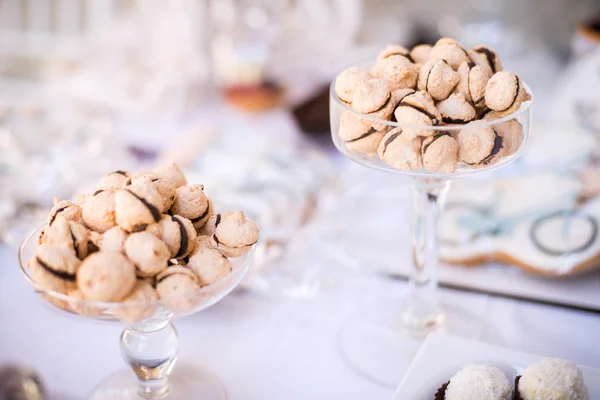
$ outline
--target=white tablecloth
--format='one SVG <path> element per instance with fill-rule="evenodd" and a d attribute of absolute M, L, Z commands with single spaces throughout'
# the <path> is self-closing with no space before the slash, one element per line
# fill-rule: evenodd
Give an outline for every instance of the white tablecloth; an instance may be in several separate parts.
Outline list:
<path fill-rule="evenodd" d="M 212 308 L 174 323 L 180 334 L 180 362 L 195 363 L 208 368 L 223 380 L 231 400 L 306 399 L 390 399 L 393 393 L 392 389 L 379 386 L 360 377 L 345 365 L 336 349 L 337 333 L 345 318 L 363 298 L 376 296 L 383 290 L 404 290 L 405 283 L 370 278 L 354 272 L 343 274 L 333 263 L 318 279 L 319 289 L 314 296 L 303 299 L 269 299 L 248 293 L 236 292 Z M 39 300 L 22 277 L 16 262 L 16 251 L 3 245 L 0 252 L 0 363 L 17 362 L 34 367 L 40 374 L 56 400 L 84 400 L 101 379 L 125 366 L 119 355 L 118 340 L 121 328 L 118 324 L 88 320 L 57 312 Z M 600 323 L 600 315 L 483 295 L 443 290 L 442 299 L 467 308 L 483 320 L 486 326 L 483 340 L 535 353 L 565 358 L 600 369 L 600 347 L 597 342 Z"/>

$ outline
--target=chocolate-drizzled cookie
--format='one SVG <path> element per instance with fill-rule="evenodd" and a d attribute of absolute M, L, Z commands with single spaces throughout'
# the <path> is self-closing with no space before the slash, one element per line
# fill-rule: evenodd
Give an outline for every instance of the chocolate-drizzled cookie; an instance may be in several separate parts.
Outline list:
<path fill-rule="evenodd" d="M 451 136 L 449 132 L 441 132 L 433 136 L 428 137 L 423 140 L 421 151 L 422 155 L 423 165 L 426 170 L 433 172 L 440 172 L 450 174 L 456 171 L 458 159 L 458 145 L 456 140 Z"/>
<path fill-rule="evenodd" d="M 218 250 L 227 257 L 239 257 L 249 252 L 251 248 L 258 240 L 258 228 L 253 222 L 247 219 L 242 211 L 237 211 L 225 216 L 224 215 L 211 238 L 212 247 Z"/>
<path fill-rule="evenodd" d="M 412 125 L 423 126 L 423 128 L 416 128 L 404 127 L 402 135 L 407 139 L 411 140 L 418 136 L 430 136 L 434 135 L 435 131 L 427 128 L 427 126 L 436 126 L 440 124 L 442 119 L 441 115 L 435 106 L 434 102 L 430 95 L 422 90 L 406 96 L 402 99 L 395 110 L 394 114 L 398 123 L 408 124 Z"/>
<path fill-rule="evenodd" d="M 117 224 L 123 229 L 128 232 L 137 232 L 145 230 L 148 226 L 159 221 L 161 217 L 160 208 L 163 203 L 162 197 L 151 182 L 140 182 L 129 186 L 116 192 L 115 197 L 115 211 Z"/>
<path fill-rule="evenodd" d="M 485 91 L 485 103 L 490 109 L 499 113 L 499 115 L 507 115 L 517 110 L 522 102 L 529 100 L 530 96 L 525 90 L 520 79 L 516 74 L 509 72 L 501 71 L 492 76 L 487 83 Z"/>
<path fill-rule="evenodd" d="M 31 271 L 32 279 L 38 284 L 44 288 L 65 294 L 76 287 L 76 275 L 81 263 L 72 250 L 62 246 L 55 246 L 43 244 L 37 247 L 33 256 L 28 262 L 28 266 Z"/>
<path fill-rule="evenodd" d="M 422 162 L 420 150 L 421 148 L 421 138 L 417 137 L 411 140 L 404 137 L 400 128 L 396 128 L 389 131 L 384 137 L 379 147 L 378 152 L 380 159 L 394 168 L 402 170 L 413 170 L 422 168 Z"/>
<path fill-rule="evenodd" d="M 440 59 L 432 59 L 423 64 L 419 72 L 418 85 L 419 90 L 424 90 L 431 95 L 434 100 L 444 100 L 450 95 L 459 81 L 458 75 L 451 67 L 446 60 Z"/>
<path fill-rule="evenodd" d="M 159 236 L 166 244 L 169 248 L 172 259 L 182 259 L 189 255 L 193 250 L 196 236 L 196 232 L 191 221 L 179 215 L 164 215 L 159 223 L 162 228 Z"/>
<path fill-rule="evenodd" d="M 472 121 L 476 118 L 476 112 L 473 106 L 465 99 L 464 95 L 458 93 L 454 93 L 448 97 L 448 98 L 437 103 L 437 108 L 442 116 L 442 121 L 447 124 L 466 124 Z"/>

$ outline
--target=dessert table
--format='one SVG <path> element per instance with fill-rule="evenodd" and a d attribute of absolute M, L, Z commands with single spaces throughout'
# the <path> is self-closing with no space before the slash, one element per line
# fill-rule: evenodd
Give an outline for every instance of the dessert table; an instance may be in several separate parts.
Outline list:
<path fill-rule="evenodd" d="M 240 289 L 209 310 L 175 322 L 181 338 L 179 364 L 192 363 L 208 367 L 225 382 L 230 399 L 379 399 L 391 398 L 394 390 L 367 381 L 347 367 L 337 351 L 338 333 L 347 315 L 352 312 L 359 302 L 383 290 L 403 290 L 406 285 L 397 281 L 385 280 L 350 270 L 340 278 L 339 266 L 330 263 L 330 269 L 317 277 L 318 289 L 314 295 L 304 298 L 264 297 Z M 0 252 L 0 364 L 15 362 L 33 367 L 40 373 L 54 400 L 84 400 L 100 380 L 124 366 L 116 348 L 121 327 L 116 323 L 89 321 L 65 315 L 52 309 L 38 298 L 21 276 L 17 263 L 15 249 L 2 244 Z M 600 349 L 595 341 L 600 327 L 599 314 L 441 288 L 441 300 L 468 310 L 485 327 L 478 339 L 534 353 L 565 358 L 584 365 L 600 368 Z"/>

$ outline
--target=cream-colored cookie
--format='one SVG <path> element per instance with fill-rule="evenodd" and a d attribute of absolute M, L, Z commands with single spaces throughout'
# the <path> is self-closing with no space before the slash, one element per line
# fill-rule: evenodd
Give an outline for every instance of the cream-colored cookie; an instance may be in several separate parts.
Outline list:
<path fill-rule="evenodd" d="M 427 128 L 433 126 L 437 126 L 441 121 L 441 115 L 437 109 L 433 100 L 427 92 L 422 90 L 406 96 L 402 99 L 395 110 L 394 114 L 398 123 L 423 126 L 421 129 L 404 127 L 402 135 L 408 140 L 411 140 L 418 136 L 432 136 L 436 131 Z"/>
<path fill-rule="evenodd" d="M 509 156 L 517 152 L 522 144 L 524 138 L 523 125 L 515 119 L 512 119 L 505 122 L 494 124 L 493 128 L 497 134 L 501 135 L 503 142 L 503 146 L 501 152 L 501 156 Z M 484 118 L 484 120 L 494 120 L 500 117 L 494 112 L 489 112 Z"/>
<path fill-rule="evenodd" d="M 223 278 L 232 272 L 232 268 L 227 259 L 223 254 L 216 250 L 211 248 L 201 248 L 189 259 L 188 266 L 198 276 L 201 286 L 207 286 Z"/>
<path fill-rule="evenodd" d="M 56 216 L 60 214 L 67 219 L 78 223 L 83 224 L 84 222 L 82 218 L 82 211 L 80 206 L 69 201 L 65 200 L 61 200 L 55 197 L 54 200 L 54 205 L 50 212 L 48 216 L 47 224 L 52 225 Z"/>
<path fill-rule="evenodd" d="M 485 103 L 490 109 L 502 113 L 501 115 L 507 115 L 517 110 L 522 102 L 529 100 L 530 97 L 523 87 L 522 82 L 516 74 L 504 70 L 493 75 L 489 80 L 486 86 L 485 93 Z"/>
<path fill-rule="evenodd" d="M 152 277 L 166 269 L 168 265 L 168 260 L 172 257 L 167 245 L 161 240 L 154 235 L 148 232 L 138 232 L 130 234 L 125 242 L 125 253 L 130 260 L 134 263 L 137 268 L 136 274 L 140 277 Z"/>
<path fill-rule="evenodd" d="M 87 256 L 88 248 L 89 232 L 86 227 L 73 221 L 69 221 L 61 215 L 58 214 L 52 225 L 45 227 L 44 231 L 41 237 L 41 243 L 42 243 L 52 246 L 61 246 L 73 251 L 78 258 L 82 259 Z"/>
<path fill-rule="evenodd" d="M 423 141 L 421 150 L 424 168 L 429 171 L 451 174 L 456 170 L 458 161 L 458 142 L 447 132 L 442 132 L 434 136 L 427 137 Z"/>
<path fill-rule="evenodd" d="M 211 242 L 212 246 L 228 257 L 238 257 L 249 252 L 252 246 L 257 242 L 259 235 L 258 227 L 251 221 L 247 219 L 242 211 L 236 211 L 227 216 L 223 216 L 220 222 L 211 238 Z"/>
<path fill-rule="evenodd" d="M 87 196 L 82 205 L 82 215 L 86 226 L 94 231 L 102 233 L 116 226 L 115 203 L 115 193 L 108 190 L 100 190 L 91 196 Z"/>
<path fill-rule="evenodd" d="M 432 48 L 430 54 L 430 60 L 444 60 L 455 70 L 459 67 L 461 63 L 470 61 L 470 58 L 465 49 L 455 40 L 451 38 L 440 38 Z"/>
<path fill-rule="evenodd" d="M 135 265 L 124 255 L 119 252 L 97 252 L 87 257 L 82 263 L 77 273 L 77 283 L 81 291 L 86 298 L 95 301 L 117 302 L 121 300 L 131 292 L 136 282 L 136 276 Z"/>
<path fill-rule="evenodd" d="M 197 252 L 202 249 L 207 248 L 213 248 L 212 242 L 211 238 L 214 233 L 214 232 L 209 235 L 197 235 L 194 241 L 193 251 L 191 252 L 189 256 L 191 257 Z"/>
<path fill-rule="evenodd" d="M 461 161 L 473 166 L 477 165 L 484 166 L 493 164 L 501 154 L 502 144 L 502 137 L 496 133 L 492 127 L 488 126 L 478 126 L 472 127 L 475 122 L 466 125 L 457 135 L 457 140 L 459 148 L 458 156 Z"/>
<path fill-rule="evenodd" d="M 67 248 L 59 246 L 53 246 L 42 244 L 37 247 L 33 257 L 29 260 L 27 264 L 31 272 L 32 278 L 35 282 L 44 288 L 65 294 L 76 287 L 76 274 L 81 265 L 81 261 L 75 255 L 73 251 Z"/>
<path fill-rule="evenodd" d="M 164 213 L 168 211 L 174 202 L 177 188 L 176 184 L 170 179 L 164 178 L 157 174 L 152 172 L 145 172 L 143 173 L 132 175 L 131 182 L 134 184 L 142 182 L 151 182 L 155 187 L 162 199 L 162 205 L 159 212 Z"/>
<path fill-rule="evenodd" d="M 439 59 L 433 59 L 426 62 L 420 69 L 418 77 L 418 88 L 429 93 L 434 100 L 444 100 L 450 95 L 458 83 L 459 79 L 458 75 L 445 60 Z"/>
<path fill-rule="evenodd" d="M 197 233 L 191 221 L 186 218 L 176 215 L 172 216 L 168 215 L 164 215 L 159 223 L 162 228 L 160 237 L 164 243 L 168 246 L 170 253 L 170 258 L 179 259 L 184 258 L 190 254 L 194 249 L 195 241 Z"/>
<path fill-rule="evenodd" d="M 159 167 L 152 170 L 152 172 L 159 176 L 160 178 L 169 179 L 178 187 L 182 186 L 187 184 L 187 180 L 184 175 L 179 166 L 175 163 L 170 163 L 170 164 Z"/>
<path fill-rule="evenodd" d="M 411 62 L 406 56 L 398 55 L 392 55 L 378 60 L 374 68 L 377 72 L 377 77 L 384 78 L 388 81 L 390 90 L 392 91 L 400 89 L 415 88 L 419 71 L 416 65 Z"/>
<path fill-rule="evenodd" d="M 466 101 L 470 102 L 476 106 L 480 107 L 485 105 L 485 100 L 484 98 L 486 85 L 491 76 L 491 72 L 487 69 L 472 63 L 467 63 L 465 62 L 459 66 L 457 72 L 459 79 L 459 81 L 455 89 L 455 93 L 459 93 L 463 95 Z"/>
<path fill-rule="evenodd" d="M 432 46 L 428 44 L 421 44 L 416 46 L 410 51 L 410 55 L 413 62 L 421 65 L 428 61 L 430 58 Z"/>
<path fill-rule="evenodd" d="M 522 400 L 588 400 L 590 397 L 581 371 L 576 364 L 565 360 L 553 358 L 547 358 L 530 365 L 523 373 L 518 384 L 518 391 Z"/>
<path fill-rule="evenodd" d="M 390 98 L 391 94 L 391 90 L 388 81 L 383 78 L 374 78 L 361 82 L 358 86 L 355 91 L 352 103 L 352 107 L 358 111 L 366 114 L 375 112 L 384 107 Z"/>
<path fill-rule="evenodd" d="M 127 171 L 118 170 L 108 174 L 101 179 L 96 188 L 98 190 L 116 191 L 120 189 L 130 182 L 130 175 Z"/>
<path fill-rule="evenodd" d="M 476 112 L 473 106 L 468 102 L 462 94 L 458 93 L 454 93 L 448 97 L 448 98 L 437 103 L 437 108 L 442 116 L 442 122 L 449 124 L 465 124 L 472 121 L 476 118 Z"/>
<path fill-rule="evenodd" d="M 123 229 L 128 232 L 138 232 L 144 230 L 150 225 L 159 221 L 161 217 L 160 209 L 163 203 L 162 198 L 154 186 L 151 182 L 139 182 L 141 183 L 132 184 L 116 192 L 115 197 L 115 211 L 117 224 Z"/>
<path fill-rule="evenodd" d="M 411 140 L 405 139 L 400 128 L 396 128 L 389 131 L 382 140 L 378 150 L 379 158 L 394 168 L 402 170 L 413 170 L 423 168 L 421 157 L 421 138 L 418 137 Z"/>
<path fill-rule="evenodd" d="M 121 320 L 129 322 L 141 321 L 152 316 L 156 307 L 156 302 L 159 298 L 157 291 L 152 285 L 150 280 L 144 279 L 137 279 L 134 287 L 130 294 L 122 300 L 122 305 L 114 310 L 115 316 Z"/>
<path fill-rule="evenodd" d="M 341 100 L 347 103 L 352 103 L 355 91 L 359 84 L 367 80 L 372 78 L 368 70 L 364 68 L 354 67 L 350 67 L 340 73 L 337 77 L 335 83 L 335 92 Z"/>
<path fill-rule="evenodd" d="M 182 186 L 177 189 L 176 199 L 171 208 L 171 213 L 175 215 L 179 215 L 190 220 L 193 224 L 195 229 L 200 229 L 206 222 L 212 213 L 212 204 L 209 198 L 204 193 L 204 186 L 199 184 L 188 186 Z"/>
<path fill-rule="evenodd" d="M 192 294 L 200 288 L 200 284 L 198 278 L 192 270 L 186 266 L 171 266 L 156 277 L 156 289 L 161 299 L 167 299 L 174 296 L 181 297 Z"/>
<path fill-rule="evenodd" d="M 499 56 L 496 51 L 487 46 L 483 45 L 479 45 L 472 48 L 468 53 L 472 61 L 477 65 L 489 70 L 491 75 L 503 70 L 503 67 Z"/>
<path fill-rule="evenodd" d="M 123 252 L 126 239 L 130 234 L 118 226 L 112 228 L 100 235 L 96 235 L 92 237 L 92 240 L 97 247 L 103 252 Z"/>

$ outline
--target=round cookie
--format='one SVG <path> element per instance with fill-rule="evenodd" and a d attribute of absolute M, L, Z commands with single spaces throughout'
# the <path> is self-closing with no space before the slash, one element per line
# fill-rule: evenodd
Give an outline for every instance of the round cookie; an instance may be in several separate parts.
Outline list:
<path fill-rule="evenodd" d="M 206 248 L 213 248 L 212 243 L 211 237 L 214 232 L 209 235 L 199 235 L 195 238 L 194 242 L 193 251 L 189 254 L 190 258 L 196 253 L 200 250 Z"/>
<path fill-rule="evenodd" d="M 158 237 L 168 246 L 170 253 L 170 258 L 177 259 L 182 259 L 189 255 L 194 249 L 195 241 L 197 233 L 191 221 L 186 218 L 176 215 L 172 216 L 168 215 L 164 215 L 159 223 L 161 227 L 161 235 Z"/>
<path fill-rule="evenodd" d="M 151 182 L 155 187 L 162 199 L 162 205 L 159 209 L 161 213 L 168 211 L 174 202 L 177 188 L 175 183 L 171 179 L 164 178 L 153 172 L 144 172 L 146 173 L 135 174 L 131 179 L 131 183 L 135 184 L 142 182 Z"/>
<path fill-rule="evenodd" d="M 388 81 L 390 90 L 392 91 L 400 89 L 413 88 L 416 86 L 419 69 L 405 56 L 401 55 L 391 55 L 389 56 L 378 60 L 374 67 L 376 77 L 384 78 Z"/>
<path fill-rule="evenodd" d="M 81 265 L 81 261 L 77 258 L 72 250 L 59 246 L 53 246 L 42 244 L 37 247 L 33 257 L 29 260 L 27 264 L 30 269 L 33 280 L 42 287 L 57 292 L 65 294 L 69 291 L 76 288 L 76 274 Z"/>
<path fill-rule="evenodd" d="M 418 137 L 411 140 L 405 139 L 400 128 L 396 128 L 391 130 L 386 134 L 381 143 L 378 150 L 379 158 L 394 168 L 402 170 L 413 170 L 422 168 L 421 149 L 421 138 Z"/>
<path fill-rule="evenodd" d="M 547 358 L 531 365 L 526 369 L 519 380 L 517 389 L 520 395 L 523 400 L 589 400 L 589 395 L 582 374 L 578 367 L 574 364 L 566 360 L 559 359 Z"/>
<path fill-rule="evenodd" d="M 165 243 L 154 235 L 148 232 L 139 232 L 130 234 L 125 243 L 125 253 L 130 260 L 134 263 L 137 268 L 136 274 L 141 277 L 151 277 L 161 272 L 166 269 L 168 265 L 168 260 L 172 257 L 169 249 Z"/>
<path fill-rule="evenodd" d="M 59 213 L 55 219 L 52 225 L 45 227 L 43 234 L 41 236 L 41 243 L 53 246 L 61 246 L 73 251 L 80 260 L 87 256 L 88 248 L 89 233 L 86 227 L 73 221 L 69 221 L 61 215 Z"/>
<path fill-rule="evenodd" d="M 423 64 L 418 75 L 418 90 L 424 90 L 431 95 L 434 100 L 443 100 L 447 98 L 459 82 L 459 76 L 444 59 L 432 59 Z"/>
<path fill-rule="evenodd" d="M 154 186 L 151 182 L 140 182 L 129 186 L 116 192 L 115 197 L 115 205 L 116 223 L 123 229 L 128 232 L 137 232 L 145 230 L 148 226 L 159 221 L 161 217 L 160 209 L 163 203 L 162 198 Z"/>
<path fill-rule="evenodd" d="M 130 176 L 128 172 L 120 170 L 112 172 L 102 178 L 99 182 L 96 188 L 98 190 L 102 190 L 115 191 L 120 189 L 130 182 Z"/>
<path fill-rule="evenodd" d="M 334 89 L 339 98 L 346 103 L 352 103 L 356 89 L 360 83 L 372 78 L 368 70 L 364 68 L 354 67 L 350 67 L 343 71 L 337 76 Z"/>
<path fill-rule="evenodd" d="M 472 121 L 476 118 L 476 112 L 474 107 L 465 99 L 464 95 L 457 93 L 453 93 L 448 98 L 437 103 L 437 108 L 441 115 L 443 123 L 452 124 L 465 124 Z"/>
<path fill-rule="evenodd" d="M 217 250 L 209 248 L 201 248 L 191 256 L 188 263 L 188 267 L 198 276 L 201 286 L 207 286 L 223 278 L 232 272 L 232 269 L 226 257 Z"/>
<path fill-rule="evenodd" d="M 468 53 L 472 61 L 477 65 L 489 70 L 491 76 L 492 75 L 503 70 L 503 67 L 500 58 L 496 52 L 488 46 L 483 45 L 479 45 L 472 48 Z"/>
<path fill-rule="evenodd" d="M 195 229 L 200 229 L 206 222 L 212 212 L 212 203 L 204 193 L 204 185 L 195 184 L 197 185 L 185 186 L 178 187 L 175 200 L 170 210 L 171 214 L 176 214 L 188 219 L 192 222 Z"/>
<path fill-rule="evenodd" d="M 156 289 L 161 299 L 166 299 L 170 297 L 177 296 L 179 297 L 194 293 L 196 290 L 200 289 L 200 284 L 197 277 L 192 270 L 184 266 L 171 266 L 156 277 Z"/>
<path fill-rule="evenodd" d="M 145 318 L 151 317 L 156 307 L 156 302 L 159 298 L 157 291 L 152 285 L 151 281 L 146 279 L 137 279 L 134 287 L 130 294 L 121 300 L 122 306 L 114 309 L 114 313 L 116 317 L 122 320 L 130 322 L 139 321 Z M 141 303 L 149 303 L 143 305 Z"/>
<path fill-rule="evenodd" d="M 388 58 L 392 56 L 401 56 L 407 58 L 411 63 L 412 60 L 408 50 L 405 47 L 393 44 L 385 47 L 378 55 L 377 60 L 378 61 Z"/>
<path fill-rule="evenodd" d="M 82 205 L 82 215 L 86 226 L 92 230 L 102 233 L 116 226 L 115 205 L 115 193 L 107 190 L 98 190 L 91 196 L 86 196 L 85 200 Z"/>
<path fill-rule="evenodd" d="M 458 372 L 451 378 L 449 383 L 445 392 L 445 400 L 512 400 L 513 396 L 513 386 L 504 373 L 497 368 L 489 365 L 469 365 Z"/>
<path fill-rule="evenodd" d="M 123 252 L 126 239 L 130 234 L 118 226 L 116 226 L 103 233 L 103 234 L 94 239 L 93 241 L 98 247 L 100 251 L 105 252 Z"/>
<path fill-rule="evenodd" d="M 430 58 L 432 46 L 428 44 L 421 44 L 411 48 L 410 55 L 413 62 L 417 64 L 423 64 L 429 60 Z"/>
<path fill-rule="evenodd" d="M 500 153 L 502 146 L 502 137 L 496 133 L 492 127 L 488 126 L 478 126 L 472 127 L 473 123 L 469 123 L 457 135 L 457 140 L 459 148 L 458 154 L 459 160 L 471 165 L 490 165 Z"/>
<path fill-rule="evenodd" d="M 187 180 L 184 175 L 179 166 L 175 162 L 170 164 L 153 169 L 152 172 L 160 177 L 160 178 L 167 179 L 173 182 L 177 188 L 178 187 L 183 186 L 187 184 Z"/>
<path fill-rule="evenodd" d="M 358 111 L 366 114 L 376 112 L 385 106 L 391 96 L 391 92 L 389 84 L 385 78 L 374 78 L 361 82 L 358 86 L 355 91 L 352 103 L 352 107 Z"/>
<path fill-rule="evenodd" d="M 505 71 L 501 71 L 492 76 L 487 83 L 485 91 L 485 103 L 491 110 L 501 112 L 506 115 L 517 110 L 522 102 L 529 100 L 530 96 L 525 90 L 519 77 L 514 73 Z"/>
<path fill-rule="evenodd" d="M 136 282 L 136 278 L 135 265 L 120 252 L 97 252 L 87 257 L 82 263 L 77 273 L 77 283 L 85 298 L 94 301 L 116 302 L 121 300 L 131 292 Z"/>
<path fill-rule="evenodd" d="M 515 119 L 512 119 L 507 121 L 492 125 L 495 132 L 501 136 L 503 141 L 503 146 L 501 152 L 501 156 L 510 156 L 518 151 L 524 139 L 523 125 Z M 489 112 L 484 118 L 484 120 L 493 120 L 499 118 L 495 112 Z"/>
<path fill-rule="evenodd" d="M 197 230 L 198 237 L 203 235 L 208 236 L 212 236 L 213 235 L 222 218 L 233 213 L 231 212 L 222 212 L 224 213 L 213 214 L 210 216 L 204 226 Z"/>
<path fill-rule="evenodd" d="M 421 151 L 422 155 L 423 165 L 426 170 L 434 172 L 440 172 L 450 174 L 456 171 L 458 159 L 458 142 L 447 132 L 443 132 L 433 136 L 428 137 L 423 140 Z"/>
<path fill-rule="evenodd" d="M 441 121 L 441 115 L 437 109 L 430 95 L 426 92 L 422 90 L 406 96 L 400 101 L 394 113 L 396 120 L 400 123 L 423 126 L 422 129 L 404 127 L 402 135 L 408 140 L 411 140 L 418 136 L 432 136 L 436 131 L 426 128 L 429 126 L 437 126 Z"/>
<path fill-rule="evenodd" d="M 239 257 L 249 252 L 251 248 L 257 241 L 259 236 L 259 232 L 257 226 L 251 221 L 247 219 L 242 211 L 236 211 L 226 216 L 222 216 L 221 222 L 220 222 L 211 238 L 211 242 L 212 246 L 223 254 L 228 257 Z"/>
<path fill-rule="evenodd" d="M 346 148 L 351 151 L 371 154 L 375 152 L 383 136 L 382 132 L 377 131 L 371 124 L 371 122 L 350 111 L 343 111 L 340 117 L 340 124 L 338 133 L 341 139 L 345 141 Z"/>
<path fill-rule="evenodd" d="M 476 106 L 480 107 L 485 105 L 485 89 L 488 81 L 492 75 L 489 70 L 473 63 L 467 63 L 465 62 L 460 65 L 457 71 L 459 81 L 455 89 L 455 93 L 459 93 L 463 95 L 466 101 L 470 102 Z"/>
<path fill-rule="evenodd" d="M 61 200 L 55 197 L 53 200 L 54 201 L 54 205 L 50 212 L 48 216 L 47 224 L 52 225 L 57 215 L 61 215 L 68 220 L 83 224 L 84 222 L 82 218 L 82 210 L 80 206 L 69 201 L 65 200 Z"/>
<path fill-rule="evenodd" d="M 455 70 L 459 67 L 461 63 L 471 61 L 471 60 L 465 49 L 455 40 L 451 38 L 440 38 L 432 48 L 430 54 L 430 60 L 444 60 Z"/>

